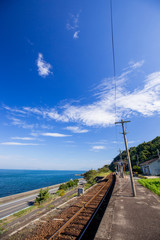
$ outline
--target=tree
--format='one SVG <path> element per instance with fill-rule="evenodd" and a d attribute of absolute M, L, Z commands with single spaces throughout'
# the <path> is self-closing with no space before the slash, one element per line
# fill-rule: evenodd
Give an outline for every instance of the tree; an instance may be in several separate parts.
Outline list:
<path fill-rule="evenodd" d="M 49 188 L 43 190 L 41 187 L 39 194 L 36 198 L 35 202 L 39 204 L 46 201 L 46 200 L 50 198 L 50 196 L 51 196 L 49 192 Z"/>

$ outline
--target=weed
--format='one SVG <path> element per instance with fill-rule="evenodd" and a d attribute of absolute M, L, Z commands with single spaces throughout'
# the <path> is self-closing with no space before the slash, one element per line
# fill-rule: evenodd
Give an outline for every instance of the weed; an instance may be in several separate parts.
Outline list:
<path fill-rule="evenodd" d="M 55 207 L 53 206 L 55 205 L 51 204 L 47 206 L 47 208 L 48 210 Z"/>
<path fill-rule="evenodd" d="M 32 206 L 26 209 L 24 209 L 18 212 L 13 214 L 13 216 L 18 217 L 24 216 L 25 215 L 32 211 L 35 207 L 36 206 Z"/>
<path fill-rule="evenodd" d="M 157 178 L 153 179 L 142 179 L 138 180 L 139 183 L 149 189 L 153 192 L 160 196 L 160 178 Z"/>

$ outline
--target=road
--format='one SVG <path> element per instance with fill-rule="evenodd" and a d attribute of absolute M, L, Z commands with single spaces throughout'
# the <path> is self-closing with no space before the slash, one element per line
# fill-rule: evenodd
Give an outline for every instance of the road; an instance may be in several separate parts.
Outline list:
<path fill-rule="evenodd" d="M 21 198 L 17 200 L 11 201 L 7 203 L 3 204 L 0 205 L 0 219 L 1 219 L 16 212 L 26 208 L 33 205 L 34 203 L 34 201 L 38 194 L 32 194 L 34 195 L 30 195 L 26 197 Z M 59 187 L 54 187 L 56 188 L 51 189 L 49 192 L 53 194 L 57 191 Z M 85 184 L 85 180 L 83 179 L 82 179 L 79 181 L 79 185 L 83 184 L 84 182 Z"/>
<path fill-rule="evenodd" d="M 3 204 L 0 205 L 0 219 L 1 219 L 16 212 L 28 207 L 32 205 L 33 205 L 34 201 L 38 194 L 34 194 L 32 195 L 18 199 L 18 200 L 13 201 Z M 58 187 L 52 189 L 51 188 L 50 193 L 56 193 L 56 192 L 58 189 Z"/>

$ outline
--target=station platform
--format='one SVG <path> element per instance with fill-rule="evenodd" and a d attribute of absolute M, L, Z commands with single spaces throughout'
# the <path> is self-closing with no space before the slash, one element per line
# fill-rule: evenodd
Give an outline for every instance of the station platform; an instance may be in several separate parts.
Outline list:
<path fill-rule="evenodd" d="M 97 232 L 94 240 L 147 240 L 160 240 L 160 198 L 149 190 L 144 187 L 137 182 L 136 177 L 134 180 L 136 188 L 137 197 L 132 197 L 132 192 L 131 188 L 130 179 L 128 175 L 127 178 L 121 178 L 117 177 L 116 182 L 111 199 L 105 212 Z"/>

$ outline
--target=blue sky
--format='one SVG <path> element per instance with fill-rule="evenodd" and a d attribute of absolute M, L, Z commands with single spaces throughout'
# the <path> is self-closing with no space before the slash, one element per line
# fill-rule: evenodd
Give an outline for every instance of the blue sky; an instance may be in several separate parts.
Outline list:
<path fill-rule="evenodd" d="M 111 37 L 110 18 L 110 1 L 62 0 L 37 0 L 20 1 L 0 1 L 0 26 L 1 30 L 0 47 L 1 84 L 0 93 L 0 168 L 19 169 L 70 169 L 83 170 L 100 167 L 111 162 L 118 153 L 119 148 L 124 149 L 124 145 L 120 126 L 115 127 L 115 108 Z M 117 109 L 116 122 L 122 118 L 132 122 L 127 125 L 129 146 L 136 146 L 142 142 L 151 140 L 160 134 L 159 119 L 160 107 L 160 3 L 156 0 L 146 0 L 124 1 L 113 0 L 113 15 L 115 48 L 117 92 Z"/>

